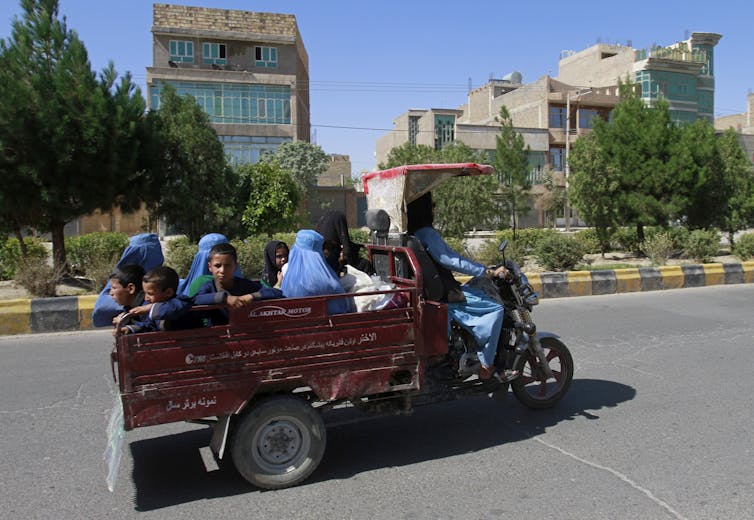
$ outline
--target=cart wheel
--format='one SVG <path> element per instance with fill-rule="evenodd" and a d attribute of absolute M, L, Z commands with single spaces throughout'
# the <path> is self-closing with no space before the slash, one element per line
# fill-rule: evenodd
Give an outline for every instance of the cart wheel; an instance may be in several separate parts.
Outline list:
<path fill-rule="evenodd" d="M 326 443 L 326 430 L 322 416 L 303 400 L 287 396 L 275 396 L 262 400 L 251 408 L 242 418 L 234 435 L 232 447 L 232 458 L 237 470 L 248 481 L 258 487 L 268 489 L 278 489 L 295 485 L 303 481 L 315 470 L 322 458 Z"/>

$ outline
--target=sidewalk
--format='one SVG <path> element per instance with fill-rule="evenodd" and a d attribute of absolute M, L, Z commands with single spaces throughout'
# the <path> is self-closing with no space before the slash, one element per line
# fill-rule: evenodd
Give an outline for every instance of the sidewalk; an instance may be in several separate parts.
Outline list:
<path fill-rule="evenodd" d="M 699 264 L 592 271 L 546 272 L 526 272 L 528 279 L 541 298 L 554 298 L 611 294 L 730 284 L 754 283 L 754 261 L 746 262 Z M 84 295 L 33 299 L 22 298 L 0 299 L 0 335 L 25 334 L 30 333 L 87 330 L 94 329 L 91 321 L 92 311 L 97 295 Z M 465 281 L 465 277 L 459 277 L 459 281 Z"/>

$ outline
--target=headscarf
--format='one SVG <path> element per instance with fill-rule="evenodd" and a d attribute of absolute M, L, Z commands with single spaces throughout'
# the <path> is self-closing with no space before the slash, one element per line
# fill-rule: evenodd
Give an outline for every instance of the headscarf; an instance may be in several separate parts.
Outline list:
<path fill-rule="evenodd" d="M 356 266 L 359 259 L 359 244 L 352 242 L 348 229 L 347 219 L 345 214 L 340 210 L 327 210 L 320 218 L 316 227 L 316 231 L 321 234 L 326 242 L 331 242 L 336 246 L 331 253 L 335 261 L 335 265 L 332 258 L 327 258 L 329 265 L 337 270 L 337 264 L 341 248 L 347 263 Z"/>
<path fill-rule="evenodd" d="M 270 287 L 274 287 L 278 282 L 277 277 L 279 270 L 276 263 L 276 252 L 278 248 L 284 248 L 289 255 L 290 251 L 286 243 L 278 240 L 272 240 L 266 246 L 264 252 L 264 262 L 265 262 L 263 274 L 263 279 Z"/>
<path fill-rule="evenodd" d="M 129 244 L 124 250 L 120 259 L 117 263 L 116 267 L 129 264 L 136 264 L 141 266 L 145 272 L 162 265 L 164 259 L 160 242 L 157 234 L 144 233 L 135 235 L 130 239 Z M 111 326 L 113 317 L 124 311 L 122 307 L 113 301 L 109 294 L 110 288 L 110 280 L 99 295 L 95 303 L 92 315 L 92 323 L 98 327 Z"/>
<path fill-rule="evenodd" d="M 186 278 L 180 280 L 177 293 L 178 296 L 188 296 L 189 290 L 192 283 L 198 277 L 211 274 L 208 268 L 209 256 L 209 252 L 215 245 L 229 242 L 225 235 L 218 233 L 210 233 L 205 235 L 199 240 L 198 247 L 198 251 L 194 258 L 188 274 Z M 235 276 L 241 276 L 240 266 L 233 275 Z"/>
<path fill-rule="evenodd" d="M 287 298 L 334 294 L 341 294 L 345 292 L 332 268 L 326 263 L 322 249 L 324 238 L 314 230 L 302 230 L 297 233 L 295 242 L 290 252 L 287 270 L 281 285 L 281 290 Z M 330 314 L 346 313 L 351 311 L 351 299 L 340 298 L 328 301 L 327 307 Z"/>

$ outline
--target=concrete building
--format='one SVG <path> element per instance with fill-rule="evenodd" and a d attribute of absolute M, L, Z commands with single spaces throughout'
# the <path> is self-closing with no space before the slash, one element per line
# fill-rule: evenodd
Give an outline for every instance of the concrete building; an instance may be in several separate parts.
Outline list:
<path fill-rule="evenodd" d="M 412 109 L 394 119 L 392 132 L 377 139 L 376 148 L 377 163 L 385 163 L 391 148 L 405 143 L 424 144 L 437 149 L 454 140 L 463 142 L 472 148 L 494 154 L 496 136 L 500 129 L 495 119 L 503 105 L 509 110 L 514 127 L 530 148 L 529 161 L 531 171 L 533 211 L 521 220 L 523 226 L 544 226 L 554 222 L 569 225 L 579 223 L 575 218 L 566 223 L 563 217 L 568 208 L 552 210 L 544 184 L 550 175 L 557 190 L 567 188 L 567 163 L 570 147 L 577 138 L 590 130 L 595 117 L 609 119 L 612 109 L 619 101 L 618 83 L 629 79 L 637 85 L 637 92 L 650 107 L 661 98 L 669 102 L 671 117 L 676 121 L 685 122 L 703 118 L 713 121 L 714 107 L 714 47 L 721 38 L 720 34 L 695 32 L 687 40 L 664 47 L 655 46 L 650 49 L 635 49 L 630 46 L 598 44 L 579 52 L 562 51 L 557 77 L 544 76 L 531 83 L 524 83 L 521 73 L 514 72 L 470 91 L 465 104 L 455 109 Z"/>
<path fill-rule="evenodd" d="M 153 4 L 153 64 L 146 69 L 149 108 L 158 108 L 162 86 L 170 83 L 180 95 L 191 94 L 209 115 L 210 120 L 226 150 L 238 161 L 255 163 L 264 151 L 273 151 L 285 141 L 310 141 L 309 73 L 308 56 L 295 17 L 290 15 L 162 4 Z"/>

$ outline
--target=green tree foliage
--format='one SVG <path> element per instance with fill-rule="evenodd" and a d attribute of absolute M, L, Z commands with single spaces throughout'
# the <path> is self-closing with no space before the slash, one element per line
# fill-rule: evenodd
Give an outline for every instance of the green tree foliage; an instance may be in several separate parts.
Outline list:
<path fill-rule="evenodd" d="M 574 206 L 585 221 L 594 226 L 600 250 L 604 256 L 610 247 L 611 229 L 615 227 L 618 221 L 618 217 L 614 202 L 619 186 L 617 176 L 605 157 L 598 141 L 598 134 L 593 132 L 578 139 L 573 145 L 569 159 L 570 174 L 568 196 Z"/>
<path fill-rule="evenodd" d="M 528 178 L 529 169 L 527 160 L 528 150 L 524 143 L 523 136 L 515 131 L 511 117 L 506 107 L 501 105 L 499 115 L 495 118 L 501 125 L 500 131 L 496 138 L 496 147 L 494 165 L 497 172 L 503 203 L 507 208 L 511 217 L 514 236 L 517 229 L 519 216 L 528 213 L 529 209 L 526 203 L 531 184 Z"/>
<path fill-rule="evenodd" d="M 329 156 L 317 145 L 302 141 L 282 143 L 273 154 L 265 154 L 260 162 L 272 163 L 289 172 L 298 185 L 301 193 L 311 193 L 317 185 L 317 177 L 326 171 L 330 160 Z"/>
<path fill-rule="evenodd" d="M 56 273 L 62 272 L 66 265 L 63 228 L 65 224 L 98 208 L 108 208 L 120 198 L 126 206 L 133 202 L 132 191 L 138 145 L 138 134 L 145 105 L 140 93 L 127 76 L 113 89 L 116 75 L 112 65 L 98 79 L 92 71 L 85 46 L 76 33 L 68 28 L 65 18 L 59 18 L 58 0 L 21 0 L 22 15 L 14 19 L 10 38 L 0 42 L 0 172 L 4 176 L 0 191 L 0 209 L 6 227 L 11 227 L 19 238 L 22 226 L 30 226 L 51 232 Z"/>
<path fill-rule="evenodd" d="M 148 118 L 151 133 L 152 161 L 149 167 L 151 187 L 146 194 L 154 213 L 177 225 L 195 243 L 206 233 L 217 231 L 233 212 L 233 195 L 238 183 L 235 173 L 227 164 L 223 147 L 209 123 L 208 116 L 191 96 L 179 96 L 170 85 L 163 85 L 159 109 L 151 112 Z"/>
<path fill-rule="evenodd" d="M 421 164 L 429 164 L 435 162 L 437 158 L 437 151 L 430 147 L 425 145 L 415 145 L 407 142 L 397 147 L 392 148 L 388 154 L 387 162 L 378 164 L 378 168 L 382 170 L 404 165 Z"/>
<path fill-rule="evenodd" d="M 289 231 L 296 228 L 300 223 L 300 217 L 298 211 L 300 196 L 298 185 L 289 172 L 276 164 L 262 163 L 252 165 L 248 164 L 241 167 L 242 183 L 248 186 L 249 197 L 243 215 L 242 220 L 250 234 L 265 233 L 271 238 L 274 233 Z"/>
<path fill-rule="evenodd" d="M 723 182 L 728 188 L 729 197 L 723 207 L 718 213 L 719 220 L 717 224 L 721 229 L 728 234 L 729 243 L 734 246 L 734 236 L 735 232 L 754 226 L 754 171 L 738 139 L 737 133 L 733 129 L 729 129 L 718 138 L 718 144 L 723 165 Z"/>

